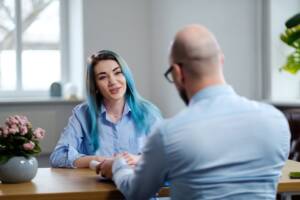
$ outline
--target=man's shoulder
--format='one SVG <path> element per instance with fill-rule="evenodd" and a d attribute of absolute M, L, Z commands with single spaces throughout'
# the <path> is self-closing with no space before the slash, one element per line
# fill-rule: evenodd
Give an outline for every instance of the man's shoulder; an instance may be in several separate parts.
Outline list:
<path fill-rule="evenodd" d="M 186 120 L 188 120 L 190 118 L 189 109 L 187 108 L 185 108 L 174 116 L 169 118 L 166 118 L 161 121 L 158 126 L 160 130 L 161 133 L 171 132 L 173 132 L 169 130 L 173 130 L 173 129 L 181 126 L 181 124 L 184 124 Z"/>
<path fill-rule="evenodd" d="M 250 100 L 248 101 L 252 104 L 253 108 L 258 110 L 259 111 L 263 112 L 270 113 L 278 115 L 283 116 L 283 113 L 275 107 L 272 105 L 264 102 L 260 102 L 252 100 Z"/>
<path fill-rule="evenodd" d="M 188 121 L 194 121 L 195 118 L 204 120 L 208 119 L 211 115 L 216 116 L 218 115 L 223 116 L 225 112 L 229 115 L 236 113 L 246 112 L 255 113 L 263 113 L 267 115 L 278 116 L 276 117 L 285 118 L 282 112 L 280 111 L 272 105 L 266 103 L 253 100 L 243 97 L 239 97 L 238 101 L 231 102 L 227 105 L 225 102 L 224 105 L 217 104 L 218 108 L 211 108 L 214 103 L 210 103 L 209 105 L 205 104 L 201 104 L 187 107 L 173 117 L 166 119 L 159 125 L 164 129 L 169 129 L 183 125 Z"/>

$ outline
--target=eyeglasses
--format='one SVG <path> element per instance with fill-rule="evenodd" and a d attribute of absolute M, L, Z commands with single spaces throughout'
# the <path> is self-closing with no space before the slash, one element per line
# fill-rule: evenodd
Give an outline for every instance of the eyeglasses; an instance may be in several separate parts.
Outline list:
<path fill-rule="evenodd" d="M 174 83 L 174 80 L 172 75 L 171 74 L 172 71 L 174 66 L 173 65 L 175 64 L 172 64 L 167 70 L 164 74 L 165 78 L 169 81 L 167 82 Z M 181 61 L 180 63 L 176 63 L 180 68 L 182 71 L 183 64 Z"/>
<path fill-rule="evenodd" d="M 173 69 L 173 65 L 171 65 L 164 74 L 164 75 L 168 82 L 173 83 L 174 83 L 173 76 L 172 78 L 171 72 Z"/>

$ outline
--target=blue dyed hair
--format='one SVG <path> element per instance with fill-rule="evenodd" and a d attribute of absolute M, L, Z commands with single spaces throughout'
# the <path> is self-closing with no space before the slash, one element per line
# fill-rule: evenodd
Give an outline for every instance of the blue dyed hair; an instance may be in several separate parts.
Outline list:
<path fill-rule="evenodd" d="M 99 147 L 99 131 L 97 121 L 97 116 L 100 111 L 103 98 L 100 92 L 97 92 L 94 70 L 95 65 L 102 60 L 113 60 L 117 62 L 120 66 L 123 74 L 126 80 L 127 88 L 125 96 L 126 101 L 131 110 L 131 114 L 135 125 L 136 130 L 140 133 L 146 133 L 150 130 L 150 126 L 153 125 L 155 119 L 161 118 L 161 114 L 158 108 L 154 105 L 148 101 L 141 97 L 136 88 L 131 71 L 128 66 L 124 59 L 116 53 L 112 51 L 106 50 L 102 50 L 97 53 L 91 56 L 89 62 L 87 69 L 86 87 L 87 91 L 87 101 L 89 109 L 91 133 L 90 132 L 94 151 L 96 151 Z"/>

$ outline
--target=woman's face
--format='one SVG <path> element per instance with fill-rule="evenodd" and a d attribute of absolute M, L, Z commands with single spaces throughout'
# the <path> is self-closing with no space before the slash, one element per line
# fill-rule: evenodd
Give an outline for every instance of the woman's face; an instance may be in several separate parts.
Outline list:
<path fill-rule="evenodd" d="M 97 91 L 100 92 L 106 101 L 114 101 L 118 100 L 123 99 L 126 91 L 126 80 L 122 72 L 121 68 L 117 62 L 113 60 L 101 60 L 95 65 L 94 70 Z"/>

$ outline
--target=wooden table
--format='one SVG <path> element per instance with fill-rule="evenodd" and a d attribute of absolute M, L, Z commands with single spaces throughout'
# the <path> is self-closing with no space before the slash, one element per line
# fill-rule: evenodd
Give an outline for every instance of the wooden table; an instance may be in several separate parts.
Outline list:
<path fill-rule="evenodd" d="M 0 184 L 0 200 L 62 200 L 82 200 L 86 199 L 91 200 L 101 200 L 103 199 L 116 200 L 125 199 L 122 195 L 116 188 L 112 182 L 106 181 L 107 182 L 100 181 L 95 172 L 89 169 L 72 169 L 50 168 L 39 168 L 36 177 L 30 182 L 15 184 Z M 160 193 L 160 196 L 164 196 L 168 195 L 168 190 L 163 188 Z"/>
<path fill-rule="evenodd" d="M 123 198 L 122 194 L 118 191 L 112 182 L 106 182 L 100 181 L 94 171 L 87 169 L 65 169 L 39 168 L 36 177 L 31 182 L 15 184 L 0 184 L 0 200 L 59 200 L 82 200 L 86 199 L 91 200 L 101 200 L 103 199 L 118 200 Z M 282 175 L 278 187 L 278 192 L 284 194 L 285 197 L 291 194 L 300 193 L 300 179 L 289 179 L 288 175 L 290 171 L 300 171 L 300 162 L 288 160 L 282 171 Z M 169 195 L 169 188 L 162 188 L 158 195 L 162 197 Z"/>
<path fill-rule="evenodd" d="M 289 200 L 290 200 L 292 195 L 296 195 L 294 194 L 300 195 L 300 179 L 290 179 L 289 176 L 289 172 L 294 171 L 300 171 L 300 162 L 292 161 L 293 160 L 288 160 L 282 171 L 282 175 L 279 182 L 277 190 L 279 194 L 280 193 L 281 193 L 282 199 Z"/>
<path fill-rule="evenodd" d="M 277 189 L 278 191 L 278 193 L 295 192 L 296 192 L 300 193 L 300 179 L 290 179 L 289 176 L 289 172 L 294 171 L 300 171 L 300 162 L 292 161 L 293 160 L 288 160 L 282 171 L 282 175 Z"/>

